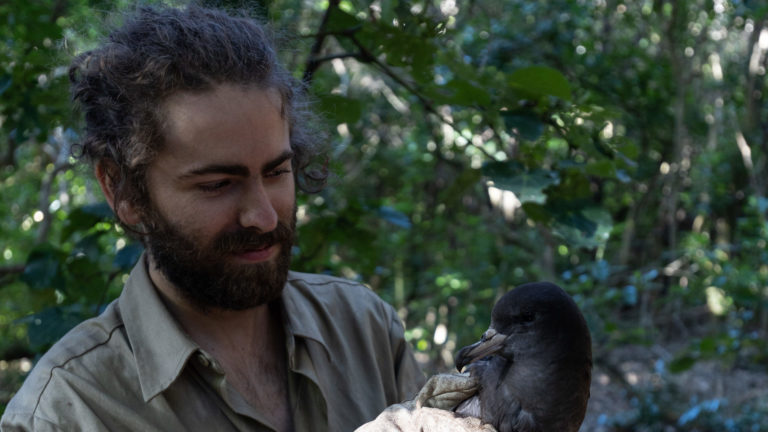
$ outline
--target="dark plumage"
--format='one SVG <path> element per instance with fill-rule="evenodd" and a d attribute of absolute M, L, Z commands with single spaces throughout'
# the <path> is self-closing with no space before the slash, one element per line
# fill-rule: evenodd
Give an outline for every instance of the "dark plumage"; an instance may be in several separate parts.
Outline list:
<path fill-rule="evenodd" d="M 480 387 L 477 394 L 461 403 L 455 410 L 460 415 L 477 417 L 493 426 L 500 432 L 577 432 L 583 420 L 590 391 L 592 359 L 590 334 L 583 316 L 572 298 L 555 284 L 543 282 L 524 284 L 505 294 L 493 308 L 491 324 L 479 342 L 461 349 L 456 356 L 457 370 L 466 366 L 470 374 L 478 378 Z"/>

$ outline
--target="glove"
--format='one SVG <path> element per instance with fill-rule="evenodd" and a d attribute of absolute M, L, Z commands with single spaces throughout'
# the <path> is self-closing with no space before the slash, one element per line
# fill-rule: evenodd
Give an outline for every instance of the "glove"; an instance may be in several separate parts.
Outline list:
<path fill-rule="evenodd" d="M 476 393 L 478 389 L 478 383 L 476 378 L 471 377 L 467 374 L 439 374 L 431 377 L 419 392 L 413 401 L 415 408 L 427 407 L 448 410 L 453 410 L 458 404 L 467 399 Z"/>
<path fill-rule="evenodd" d="M 418 393 L 414 399 L 390 406 L 374 420 L 361 426 L 355 432 L 383 432 L 387 431 L 422 432 L 495 432 L 494 428 L 490 425 L 482 423 L 478 418 L 458 416 L 452 411 L 458 404 L 475 394 L 478 388 L 478 382 L 467 374 L 439 374 L 431 377 Z"/>

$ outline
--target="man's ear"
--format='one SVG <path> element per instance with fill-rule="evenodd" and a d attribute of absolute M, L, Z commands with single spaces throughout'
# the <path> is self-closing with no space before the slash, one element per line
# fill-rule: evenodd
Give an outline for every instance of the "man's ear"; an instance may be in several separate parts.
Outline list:
<path fill-rule="evenodd" d="M 101 161 L 95 164 L 94 171 L 95 176 L 109 205 L 119 220 L 127 225 L 138 225 L 141 221 L 140 214 L 132 203 L 124 200 L 115 201 L 117 194 L 115 182 L 118 174 L 118 169 L 113 162 L 105 161 Z"/>

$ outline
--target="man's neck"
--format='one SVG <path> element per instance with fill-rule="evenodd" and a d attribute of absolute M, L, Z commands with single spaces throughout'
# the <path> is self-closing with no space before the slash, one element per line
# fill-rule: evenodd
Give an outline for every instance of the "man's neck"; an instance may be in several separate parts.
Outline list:
<path fill-rule="evenodd" d="M 274 427 L 281 431 L 293 430 L 287 385 L 287 367 L 284 332 L 279 311 L 266 304 L 240 311 L 214 309 L 202 311 L 180 295 L 175 287 L 155 266 L 149 256 L 147 264 L 150 277 L 167 307 L 191 339 L 218 361 L 228 377 L 227 381 L 253 406 L 269 418 Z"/>
<path fill-rule="evenodd" d="M 275 314 L 271 313 L 267 304 L 243 310 L 225 310 L 213 308 L 204 311 L 182 296 L 174 286 L 161 272 L 149 256 L 147 262 L 149 275 L 166 306 L 188 335 L 204 349 L 212 354 L 216 351 L 245 350 L 254 350 L 262 352 L 268 346 L 262 346 L 271 339 L 268 335 L 273 334 L 280 324 Z"/>

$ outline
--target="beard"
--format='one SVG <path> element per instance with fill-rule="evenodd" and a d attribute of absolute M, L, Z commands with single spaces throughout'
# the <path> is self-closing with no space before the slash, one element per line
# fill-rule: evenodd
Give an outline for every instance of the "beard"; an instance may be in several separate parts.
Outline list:
<path fill-rule="evenodd" d="M 287 279 L 291 258 L 291 251 L 295 235 L 296 215 L 294 210 L 289 221 L 279 220 L 276 228 L 272 231 L 264 233 L 257 229 L 247 228 L 220 234 L 205 246 L 194 240 L 194 235 L 189 235 L 176 228 L 158 212 L 153 210 L 150 217 L 152 230 L 145 238 L 145 242 L 158 270 L 173 284 L 178 292 L 195 307 L 204 312 L 214 309 L 229 310 L 244 310 L 268 303 L 280 297 Z M 238 263 L 233 260 L 234 255 L 269 247 L 277 244 L 280 250 L 273 260 L 256 263 Z"/>

